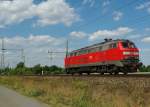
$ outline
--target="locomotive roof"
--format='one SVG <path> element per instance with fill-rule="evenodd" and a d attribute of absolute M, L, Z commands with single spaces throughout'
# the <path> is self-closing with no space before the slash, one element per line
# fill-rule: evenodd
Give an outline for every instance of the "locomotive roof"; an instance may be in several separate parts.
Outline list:
<path fill-rule="evenodd" d="M 120 41 L 125 41 L 125 42 L 130 40 L 122 39 L 115 39 L 117 40 L 112 40 L 106 41 L 99 43 L 98 43 L 88 46 L 75 50 L 69 53 L 77 52 L 81 50 L 87 49 L 99 46 L 103 46 L 105 44 L 114 43 Z"/>

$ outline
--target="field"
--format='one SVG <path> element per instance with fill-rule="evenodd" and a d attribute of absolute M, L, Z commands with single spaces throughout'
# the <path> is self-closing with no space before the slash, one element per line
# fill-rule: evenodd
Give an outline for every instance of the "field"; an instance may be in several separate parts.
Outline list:
<path fill-rule="evenodd" d="M 138 77 L 133 77 L 135 78 L 130 77 L 126 78 L 127 77 L 71 77 L 73 76 L 67 77 L 63 77 L 59 76 L 53 77 L 21 77 L 13 76 L 11 77 L 4 76 L 0 77 L 0 84 L 2 84 L 19 92 L 27 96 L 33 97 L 50 105 L 53 107 L 150 107 L 150 78 Z"/>

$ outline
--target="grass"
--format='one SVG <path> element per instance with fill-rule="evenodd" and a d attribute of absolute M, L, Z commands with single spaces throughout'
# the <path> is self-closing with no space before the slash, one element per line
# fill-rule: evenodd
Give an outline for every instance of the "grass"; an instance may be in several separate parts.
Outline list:
<path fill-rule="evenodd" d="M 16 77 L 14 76 L 10 77 L 5 76 L 7 77 L 2 76 L 4 77 L 0 77 L 0 84 L 2 84 L 19 92 L 27 96 L 33 97 L 50 105 L 53 107 L 150 107 L 150 78 L 135 78 L 127 77 L 129 78 L 122 77 L 118 78 L 117 76 L 116 78 L 110 77 Z"/>

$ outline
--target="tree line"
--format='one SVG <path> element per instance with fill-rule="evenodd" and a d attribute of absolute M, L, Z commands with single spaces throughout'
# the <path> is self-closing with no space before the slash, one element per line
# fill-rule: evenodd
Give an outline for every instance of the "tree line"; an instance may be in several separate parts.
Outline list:
<path fill-rule="evenodd" d="M 60 74 L 64 73 L 64 69 L 61 67 L 56 66 L 54 65 L 50 66 L 44 65 L 46 66 L 40 66 L 42 65 L 38 64 L 32 67 L 26 67 L 24 63 L 22 62 L 20 62 L 20 64 L 19 62 L 15 68 L 11 68 L 7 67 L 4 69 L 0 69 L 0 74 L 3 75 L 45 75 L 56 74 Z"/>
<path fill-rule="evenodd" d="M 64 68 L 56 66 L 57 65 L 50 66 L 44 65 L 46 66 L 40 66 L 42 65 L 38 64 L 32 67 L 26 67 L 24 63 L 22 62 L 20 62 L 20 64 L 19 62 L 15 68 L 11 68 L 7 67 L 4 69 L 0 69 L 0 74 L 3 75 L 44 75 L 57 74 L 61 74 L 65 73 L 65 72 Z M 140 68 L 140 72 L 150 72 L 150 65 L 146 66 L 144 65 Z"/>

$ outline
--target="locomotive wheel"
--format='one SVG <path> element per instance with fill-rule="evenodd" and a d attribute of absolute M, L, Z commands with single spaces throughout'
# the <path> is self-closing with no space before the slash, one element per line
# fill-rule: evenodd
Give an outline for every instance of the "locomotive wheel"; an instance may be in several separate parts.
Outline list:
<path fill-rule="evenodd" d="M 111 72 L 108 74 L 112 75 L 114 73 Z"/>
<path fill-rule="evenodd" d="M 73 76 L 74 74 L 72 71 L 71 75 Z"/>
<path fill-rule="evenodd" d="M 104 72 L 99 73 L 102 75 L 104 75 Z"/>
<path fill-rule="evenodd" d="M 87 74 L 88 75 L 90 75 L 89 71 Z"/>
<path fill-rule="evenodd" d="M 125 75 L 129 74 L 127 72 L 123 72 L 124 76 Z"/>
<path fill-rule="evenodd" d="M 68 72 L 67 70 L 66 74 L 70 74 L 69 70 Z"/>
<path fill-rule="evenodd" d="M 120 73 L 118 72 L 113 73 L 116 75 L 117 75 Z"/>
<path fill-rule="evenodd" d="M 79 72 L 79 75 L 82 75 L 82 72 Z"/>

